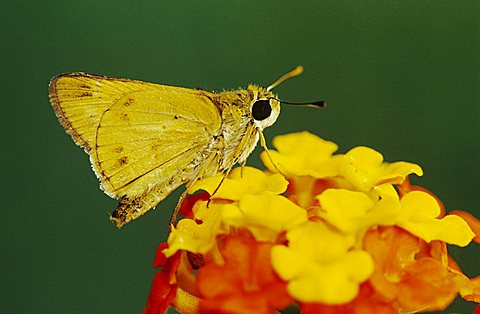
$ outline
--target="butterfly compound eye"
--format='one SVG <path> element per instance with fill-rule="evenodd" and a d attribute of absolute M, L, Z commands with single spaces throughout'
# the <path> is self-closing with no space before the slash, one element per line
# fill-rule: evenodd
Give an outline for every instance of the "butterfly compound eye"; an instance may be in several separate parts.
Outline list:
<path fill-rule="evenodd" d="M 258 100 L 253 104 L 252 109 L 252 115 L 255 120 L 260 121 L 266 119 L 270 116 L 272 109 L 269 100 Z"/>

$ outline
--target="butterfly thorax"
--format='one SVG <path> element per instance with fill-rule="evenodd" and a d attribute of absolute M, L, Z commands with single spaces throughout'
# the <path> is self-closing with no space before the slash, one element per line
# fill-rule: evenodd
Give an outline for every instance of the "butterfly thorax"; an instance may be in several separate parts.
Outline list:
<path fill-rule="evenodd" d="M 221 112 L 222 122 L 222 133 L 217 146 L 222 149 L 222 160 L 220 170 L 225 170 L 230 168 L 237 162 L 243 163 L 254 149 L 259 139 L 259 134 L 264 128 L 273 124 L 277 119 L 280 109 L 280 105 L 273 93 L 261 87 L 255 85 L 251 85 L 246 89 L 241 89 L 219 93 L 212 99 Z M 261 109 L 259 115 L 257 107 Z"/>

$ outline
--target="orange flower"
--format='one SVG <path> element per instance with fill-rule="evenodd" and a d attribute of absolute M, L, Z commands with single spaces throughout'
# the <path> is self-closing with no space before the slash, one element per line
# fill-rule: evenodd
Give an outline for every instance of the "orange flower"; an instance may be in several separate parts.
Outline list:
<path fill-rule="evenodd" d="M 459 291 L 454 277 L 440 261 L 432 257 L 426 256 L 417 258 L 416 254 L 421 250 L 422 240 L 397 227 L 387 227 L 382 229 L 372 230 L 367 233 L 364 240 L 365 249 L 370 253 L 374 260 L 375 270 L 370 279 L 371 284 L 383 299 L 395 305 L 400 311 L 409 312 L 432 310 L 441 310 L 447 307 Z"/>
<path fill-rule="evenodd" d="M 359 293 L 356 299 L 348 303 L 340 305 L 330 305 L 319 303 L 301 303 L 301 312 L 305 314 L 369 314 L 373 313 L 394 314 L 398 312 L 392 304 L 380 299 L 371 285 L 368 282 L 361 285 Z"/>
<path fill-rule="evenodd" d="M 175 298 L 178 286 L 175 275 L 180 264 L 180 254 L 178 253 L 167 259 L 162 252 L 164 249 L 168 247 L 167 243 L 161 243 L 158 248 L 156 257 L 154 263 L 154 267 L 162 267 L 162 269 L 156 273 L 147 302 L 146 308 L 144 310 L 143 314 L 164 313 L 170 305 Z"/>
<path fill-rule="evenodd" d="M 227 237 L 220 251 L 224 259 L 224 265 L 212 264 L 206 265 L 199 270 L 197 278 L 197 289 L 201 298 L 199 310 L 211 313 L 273 313 L 275 309 L 282 309 L 293 302 L 293 298 L 286 293 L 286 282 L 282 281 L 274 272 L 270 263 L 270 252 L 273 244 L 244 239 L 237 237 Z"/>

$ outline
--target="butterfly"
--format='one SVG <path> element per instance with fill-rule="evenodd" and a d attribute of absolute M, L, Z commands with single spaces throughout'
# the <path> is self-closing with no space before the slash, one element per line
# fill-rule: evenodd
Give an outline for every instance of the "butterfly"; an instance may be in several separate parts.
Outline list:
<path fill-rule="evenodd" d="M 301 74 L 304 69 L 300 66 L 286 74 L 266 88 L 251 84 L 247 88 L 216 93 L 202 90 L 162 85 L 134 80 L 95 75 L 79 72 L 61 74 L 52 78 L 49 87 L 49 98 L 60 123 L 75 142 L 89 154 L 92 167 L 100 182 L 101 189 L 110 197 L 120 199 L 119 204 L 110 217 L 119 228 L 139 217 L 154 207 L 182 184 L 187 183 L 187 188 L 198 179 L 223 173 L 227 174 L 235 164 L 245 162 L 260 140 L 262 147 L 266 148 L 263 130 L 275 123 L 280 112 L 280 101 L 271 90 L 286 79 Z M 315 102 L 314 106 L 324 107 L 324 102 Z"/>

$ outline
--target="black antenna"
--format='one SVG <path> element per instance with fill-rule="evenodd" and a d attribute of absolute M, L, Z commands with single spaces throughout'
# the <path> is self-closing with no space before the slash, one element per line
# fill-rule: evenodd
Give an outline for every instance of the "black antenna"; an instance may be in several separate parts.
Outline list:
<path fill-rule="evenodd" d="M 322 101 L 308 102 L 289 102 L 280 100 L 276 98 L 271 98 L 278 101 L 283 104 L 294 105 L 298 106 L 302 106 L 318 108 L 325 108 L 327 105 L 326 101 L 320 100 Z"/>

